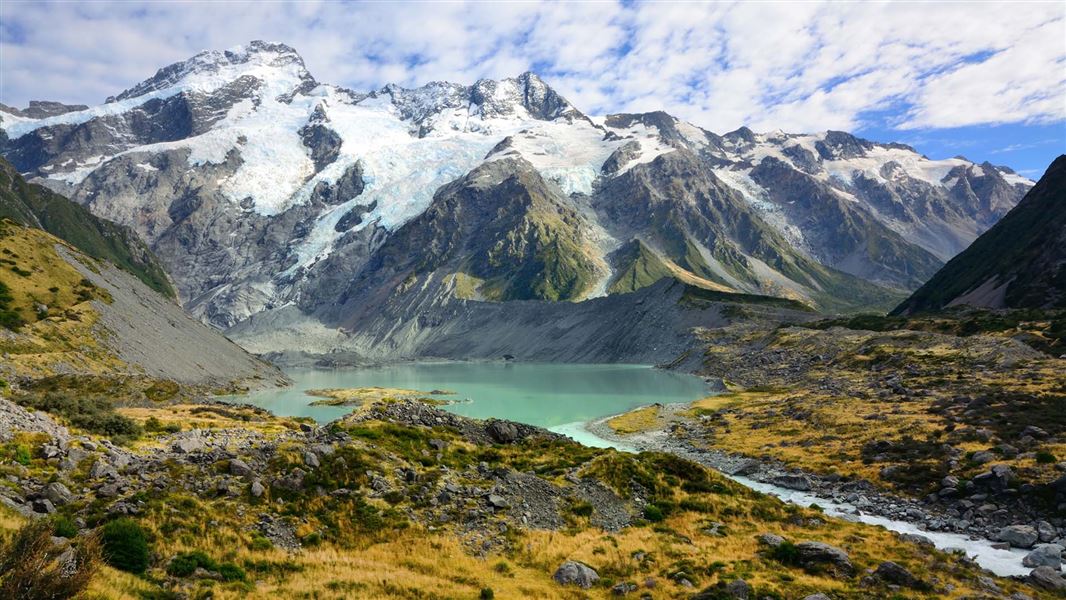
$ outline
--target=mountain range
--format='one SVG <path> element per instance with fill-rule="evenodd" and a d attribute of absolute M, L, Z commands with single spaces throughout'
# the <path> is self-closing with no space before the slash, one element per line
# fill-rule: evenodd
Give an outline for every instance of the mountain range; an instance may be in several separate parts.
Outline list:
<path fill-rule="evenodd" d="M 437 81 L 411 90 L 392 85 L 366 93 L 317 82 L 294 49 L 258 41 L 228 50 L 201 52 L 90 108 L 39 101 L 23 111 L 0 106 L 0 151 L 27 179 L 68 196 L 92 213 L 137 231 L 164 264 L 187 311 L 259 352 L 351 352 L 362 357 L 471 352 L 472 345 L 456 346 L 456 336 L 498 337 L 507 323 L 545 314 L 581 320 L 580 330 L 596 320 L 595 312 L 572 305 L 601 298 L 633 315 L 660 280 L 726 297 L 775 296 L 826 312 L 891 308 L 1016 205 L 1033 183 L 1006 168 L 959 159 L 931 160 L 905 145 L 875 143 L 836 130 L 816 134 L 756 133 L 744 128 L 718 135 L 662 112 L 587 116 L 532 73 L 468 86 Z M 501 342 L 481 351 L 528 354 L 525 347 Z"/>
<path fill-rule="evenodd" d="M 993 309 L 1014 308 L 1066 309 L 1066 155 L 1061 155 L 1050 165 L 1045 174 L 1016 207 L 966 249 L 950 261 L 894 312 L 898 314 L 929 312 L 961 304 Z"/>

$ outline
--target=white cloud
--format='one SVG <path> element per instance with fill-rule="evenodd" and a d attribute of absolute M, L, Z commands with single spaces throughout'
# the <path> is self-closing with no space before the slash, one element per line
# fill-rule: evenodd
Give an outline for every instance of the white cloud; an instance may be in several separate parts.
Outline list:
<path fill-rule="evenodd" d="M 289 3 L 0 3 L 0 102 L 23 106 L 31 97 L 94 104 L 152 75 L 156 69 L 208 48 L 225 48 L 254 39 L 280 40 L 298 49 L 317 79 L 366 91 L 391 83 L 417 85 L 432 80 L 472 81 L 481 77 L 506 77 L 533 68 L 580 108 L 591 114 L 662 109 L 721 133 L 745 124 L 758 130 L 781 129 L 796 131 L 860 128 L 870 111 L 890 111 L 898 128 L 936 128 L 1011 122 L 1048 122 L 1066 119 L 1066 6 L 1062 2 L 994 3 L 712 3 L 371 3 L 307 2 Z"/>

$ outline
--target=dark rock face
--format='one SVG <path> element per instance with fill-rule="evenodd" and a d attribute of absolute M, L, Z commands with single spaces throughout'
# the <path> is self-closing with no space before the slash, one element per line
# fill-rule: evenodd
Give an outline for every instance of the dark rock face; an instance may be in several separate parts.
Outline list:
<path fill-rule="evenodd" d="M 88 109 L 88 106 L 82 105 L 69 105 L 58 102 L 37 100 L 30 100 L 27 108 L 21 110 L 1 104 L 0 105 L 0 112 L 6 112 L 15 115 L 35 119 L 41 119 L 64 114 Z"/>
<path fill-rule="evenodd" d="M 339 154 L 342 140 L 338 134 L 327 126 L 319 123 L 313 123 L 302 128 L 299 133 L 303 142 L 311 151 L 311 157 L 315 167 L 315 173 L 319 172 L 334 161 Z"/>
<path fill-rule="evenodd" d="M 612 175 L 619 171 L 622 167 L 632 160 L 637 156 L 640 147 L 637 142 L 627 142 L 612 153 L 602 166 L 601 171 L 605 174 Z"/>
<path fill-rule="evenodd" d="M 873 144 L 865 140 L 860 139 L 848 133 L 839 131 L 829 131 L 823 140 L 815 143 L 816 150 L 824 160 L 836 160 L 862 157 L 866 155 L 866 151 L 873 148 Z"/>
<path fill-rule="evenodd" d="M 344 174 L 335 182 L 331 184 L 324 182 L 317 184 L 312 194 L 312 198 L 327 205 L 335 205 L 344 203 L 360 195 L 364 189 L 363 173 L 360 163 L 356 162 L 345 170 Z M 363 208 L 362 212 L 372 211 L 377 205 L 376 200 L 369 205 Z M 340 231 L 348 230 L 348 227 L 343 227 L 338 224 L 335 230 Z"/>

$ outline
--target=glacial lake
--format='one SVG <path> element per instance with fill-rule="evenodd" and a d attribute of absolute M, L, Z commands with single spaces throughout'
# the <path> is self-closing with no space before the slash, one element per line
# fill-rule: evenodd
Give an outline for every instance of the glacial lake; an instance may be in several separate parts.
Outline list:
<path fill-rule="evenodd" d="M 283 416 L 308 416 L 323 424 L 351 412 L 352 407 L 309 405 L 317 399 L 304 393 L 311 389 L 377 387 L 400 388 L 425 391 L 446 390 L 455 394 L 434 396 L 451 403 L 441 408 L 461 415 L 478 418 L 501 418 L 544 427 L 582 438 L 581 423 L 651 403 L 689 402 L 709 394 L 708 387 L 701 378 L 640 365 L 485 362 L 423 362 L 397 364 L 379 367 L 331 369 L 292 369 L 285 372 L 294 382 L 290 387 L 253 392 L 247 395 L 227 397 L 226 400 L 253 404 Z"/>

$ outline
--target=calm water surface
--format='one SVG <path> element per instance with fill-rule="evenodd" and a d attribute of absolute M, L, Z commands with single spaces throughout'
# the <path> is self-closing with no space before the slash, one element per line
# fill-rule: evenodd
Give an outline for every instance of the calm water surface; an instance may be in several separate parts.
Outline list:
<path fill-rule="evenodd" d="M 283 416 L 309 416 L 320 422 L 333 420 L 351 411 L 351 407 L 309 406 L 316 398 L 306 395 L 306 390 L 320 388 L 392 387 L 425 391 L 448 390 L 456 393 L 438 398 L 458 402 L 443 407 L 451 412 L 477 418 L 497 417 L 549 428 L 583 422 L 651 403 L 688 402 L 707 395 L 707 385 L 697 377 L 636 365 L 544 364 L 488 362 L 448 362 L 444 363 L 411 363 L 380 367 L 325 370 L 315 369 L 297 369 L 286 371 L 295 384 L 288 388 L 255 392 L 247 396 L 231 397 L 234 401 L 251 403 Z"/>

